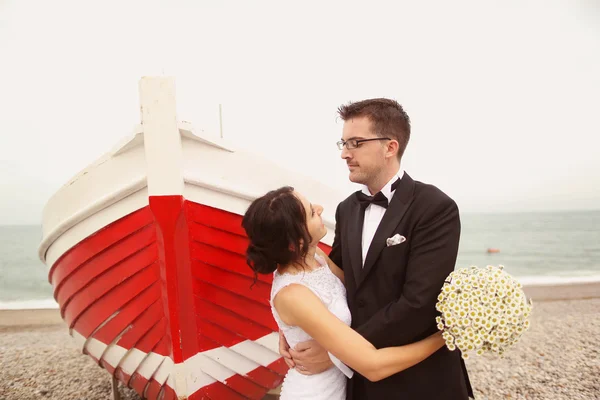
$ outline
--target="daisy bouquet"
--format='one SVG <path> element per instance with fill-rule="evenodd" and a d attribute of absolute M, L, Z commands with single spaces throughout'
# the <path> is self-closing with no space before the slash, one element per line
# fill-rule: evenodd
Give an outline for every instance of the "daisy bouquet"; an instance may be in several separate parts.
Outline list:
<path fill-rule="evenodd" d="M 449 350 L 459 349 L 462 353 L 463 358 L 468 358 L 470 352 L 480 355 L 487 351 L 501 355 L 519 340 L 521 336 L 529 327 L 530 323 L 528 319 L 532 310 L 532 302 L 527 300 L 519 282 L 503 270 L 503 266 L 489 266 L 485 268 L 473 267 L 456 269 L 447 278 L 438 297 L 436 309 L 442 314 L 436 318 L 438 329 L 443 332 L 443 337 Z"/>

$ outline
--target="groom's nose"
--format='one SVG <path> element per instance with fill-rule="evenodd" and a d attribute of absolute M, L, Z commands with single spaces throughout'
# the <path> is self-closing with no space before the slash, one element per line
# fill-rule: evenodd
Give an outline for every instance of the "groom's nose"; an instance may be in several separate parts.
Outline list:
<path fill-rule="evenodd" d="M 344 147 L 341 151 L 341 158 L 343 159 L 347 159 L 351 158 L 350 155 L 351 154 L 348 149 L 344 146 Z"/>

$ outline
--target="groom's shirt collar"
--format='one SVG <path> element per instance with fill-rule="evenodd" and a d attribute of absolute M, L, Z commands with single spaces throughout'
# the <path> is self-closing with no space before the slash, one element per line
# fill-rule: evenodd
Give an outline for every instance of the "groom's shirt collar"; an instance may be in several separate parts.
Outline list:
<path fill-rule="evenodd" d="M 398 179 L 402 179 L 403 175 L 404 175 L 404 171 L 402 167 L 400 167 L 398 171 L 387 183 L 381 190 L 382 194 L 384 194 L 388 200 L 388 202 L 390 201 L 393 196 L 394 192 L 392 192 L 391 187 L 392 184 Z M 377 193 L 371 194 L 367 186 L 365 185 L 361 185 L 362 187 L 362 192 L 368 196 L 371 196 L 376 194 Z"/>

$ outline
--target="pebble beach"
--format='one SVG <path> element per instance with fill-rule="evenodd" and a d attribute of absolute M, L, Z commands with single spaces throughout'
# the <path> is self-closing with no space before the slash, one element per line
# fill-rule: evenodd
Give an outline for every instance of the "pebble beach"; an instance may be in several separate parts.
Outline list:
<path fill-rule="evenodd" d="M 467 360 L 467 366 L 475 392 L 475 398 L 479 400 L 506 399 L 546 399 L 553 400 L 600 399 L 600 359 L 599 355 L 600 329 L 600 284 L 594 284 L 524 288 L 534 302 L 534 309 L 531 318 L 531 327 L 517 344 L 501 359 L 490 355 L 474 356 Z M 0 400 L 70 399 L 112 399 L 112 383 L 110 375 L 90 358 L 80 353 L 56 310 L 1 310 L 0 315 Z M 120 385 L 119 392 L 123 400 L 141 399 L 134 391 Z M 277 399 L 271 395 L 266 398 Z"/>

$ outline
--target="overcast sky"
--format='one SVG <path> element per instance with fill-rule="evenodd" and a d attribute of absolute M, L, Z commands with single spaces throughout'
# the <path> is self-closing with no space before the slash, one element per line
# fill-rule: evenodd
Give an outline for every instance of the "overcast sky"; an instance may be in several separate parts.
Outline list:
<path fill-rule="evenodd" d="M 391 97 L 403 104 L 412 120 L 413 133 L 402 165 L 414 179 L 435 184 L 455 199 L 463 212 L 600 208 L 600 2 L 592 0 L 552 1 L 300 1 L 296 2 L 196 1 L 0 1 L 0 224 L 40 223 L 43 204 L 57 188 L 124 137 L 139 122 L 138 81 L 142 75 L 164 74 L 176 77 L 179 118 L 192 122 L 196 127 L 218 135 L 218 104 L 222 104 L 224 138 L 302 173 L 321 178 L 349 193 L 357 188 L 348 182 L 346 168 L 334 143 L 341 137 L 341 123 L 335 117 L 339 104 L 374 97 Z"/>

